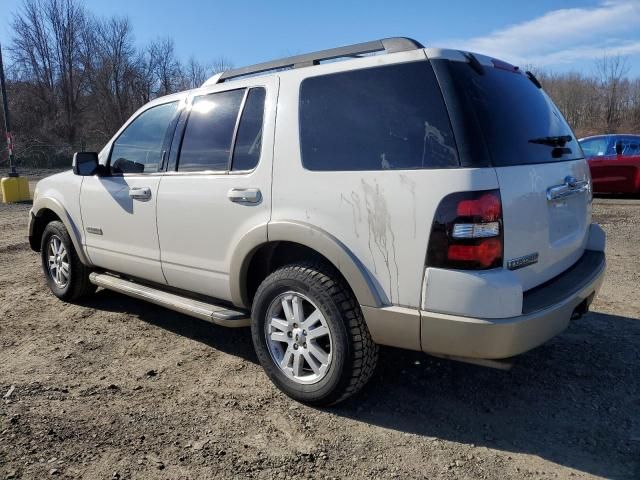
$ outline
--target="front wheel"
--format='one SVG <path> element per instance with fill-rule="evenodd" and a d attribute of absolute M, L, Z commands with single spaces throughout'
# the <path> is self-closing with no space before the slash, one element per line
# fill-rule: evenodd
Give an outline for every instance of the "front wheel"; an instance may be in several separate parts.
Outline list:
<path fill-rule="evenodd" d="M 379 348 L 372 340 L 355 297 L 336 271 L 327 265 L 314 263 L 301 263 L 285 266 L 275 271 L 262 282 L 254 298 L 252 313 L 252 337 L 258 358 L 266 373 L 277 387 L 295 400 L 318 406 L 335 404 L 355 393 L 369 380 L 375 368 Z"/>
<path fill-rule="evenodd" d="M 96 286 L 90 283 L 89 278 L 90 271 L 79 259 L 67 230 L 61 221 L 53 221 L 46 226 L 41 240 L 41 254 L 42 266 L 50 290 L 59 298 L 69 301 L 75 300 L 96 291 Z"/>

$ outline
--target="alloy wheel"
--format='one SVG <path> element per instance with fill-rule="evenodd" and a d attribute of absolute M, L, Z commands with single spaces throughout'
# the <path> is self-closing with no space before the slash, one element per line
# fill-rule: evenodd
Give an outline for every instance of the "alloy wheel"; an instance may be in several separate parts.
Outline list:
<path fill-rule="evenodd" d="M 269 352 L 273 360 L 282 372 L 289 378 L 297 383 L 306 384 L 316 383 L 324 378 L 329 368 L 332 358 L 332 342 L 331 333 L 327 322 L 322 312 L 309 298 L 297 292 L 289 291 L 277 296 L 271 303 L 267 311 L 267 318 L 265 322 L 265 336 Z"/>
<path fill-rule="evenodd" d="M 68 253 L 61 239 L 57 235 L 53 235 L 49 238 L 47 253 L 48 251 L 48 271 L 51 278 L 57 287 L 61 288 L 65 288 L 69 282 L 70 272 L 70 267 Z"/>

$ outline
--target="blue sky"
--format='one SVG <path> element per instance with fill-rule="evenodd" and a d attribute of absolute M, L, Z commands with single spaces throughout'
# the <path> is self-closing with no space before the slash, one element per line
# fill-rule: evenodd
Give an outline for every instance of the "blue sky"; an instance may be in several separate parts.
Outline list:
<path fill-rule="evenodd" d="M 593 71 L 594 59 L 606 53 L 627 55 L 632 75 L 640 76 L 640 0 L 567 0 L 506 1 L 490 0 L 463 1 L 373 0 L 358 2 L 326 0 L 314 2 L 300 0 L 262 2 L 254 0 L 225 1 L 201 0 L 184 1 L 166 0 L 85 0 L 85 6 L 97 15 L 126 15 L 131 19 L 137 43 L 141 45 L 152 39 L 163 36 L 173 36 L 179 57 L 186 60 L 191 54 L 204 64 L 222 55 L 240 66 L 298 53 L 390 36 L 410 36 L 429 46 L 463 48 L 497 57 L 521 65 L 531 65 L 556 71 L 579 70 L 588 73 Z M 4 45 L 11 39 L 10 16 L 21 6 L 21 0 L 1 0 L 0 40 Z"/>

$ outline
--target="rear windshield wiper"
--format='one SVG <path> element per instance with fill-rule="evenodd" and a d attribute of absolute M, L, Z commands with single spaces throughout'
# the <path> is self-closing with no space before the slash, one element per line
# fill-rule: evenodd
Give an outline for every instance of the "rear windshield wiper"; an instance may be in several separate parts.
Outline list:
<path fill-rule="evenodd" d="M 463 55 L 467 60 L 467 64 L 475 71 L 480 75 L 484 75 L 485 71 L 483 66 L 478 60 L 474 54 L 469 52 L 461 52 Z"/>
<path fill-rule="evenodd" d="M 563 147 L 567 143 L 572 141 L 572 137 L 569 135 L 562 135 L 560 136 L 550 136 L 531 139 L 530 138 L 529 143 L 540 144 L 547 145 L 553 147 Z"/>
<path fill-rule="evenodd" d="M 529 79 L 538 89 L 542 89 L 542 85 L 532 72 L 528 71 L 525 72 L 526 75 Z"/>

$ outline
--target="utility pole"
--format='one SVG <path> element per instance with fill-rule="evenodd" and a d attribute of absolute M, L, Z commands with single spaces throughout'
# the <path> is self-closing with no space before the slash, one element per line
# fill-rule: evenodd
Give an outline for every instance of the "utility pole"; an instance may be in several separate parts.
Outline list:
<path fill-rule="evenodd" d="M 8 105 L 3 64 L 2 57 L 2 50 L 0 44 L 0 91 L 2 98 L 4 117 L 4 121 L 7 145 L 9 156 L 9 177 L 18 177 L 18 174 L 15 168 L 13 156 L 13 144 L 11 131 Z"/>

